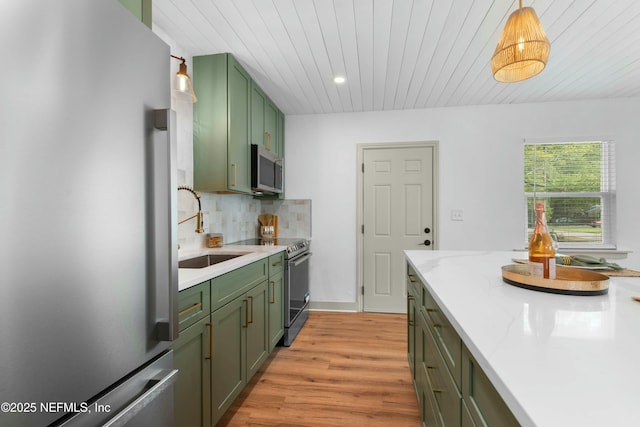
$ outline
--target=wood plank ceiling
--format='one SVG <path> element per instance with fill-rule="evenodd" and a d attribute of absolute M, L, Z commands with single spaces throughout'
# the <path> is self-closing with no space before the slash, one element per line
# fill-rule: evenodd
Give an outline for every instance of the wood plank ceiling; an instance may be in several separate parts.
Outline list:
<path fill-rule="evenodd" d="M 186 56 L 231 52 L 286 114 L 313 114 L 491 104 L 525 103 L 600 98 L 640 96 L 640 1 L 633 0 L 524 0 L 522 5 L 534 7 L 551 43 L 551 54 L 546 68 L 540 75 L 523 82 L 506 84 L 493 81 L 490 60 L 507 18 L 519 5 L 515 0 L 153 0 L 153 23 L 185 50 L 174 54 Z M 347 78 L 344 84 L 336 85 L 332 78 L 339 75 Z"/>

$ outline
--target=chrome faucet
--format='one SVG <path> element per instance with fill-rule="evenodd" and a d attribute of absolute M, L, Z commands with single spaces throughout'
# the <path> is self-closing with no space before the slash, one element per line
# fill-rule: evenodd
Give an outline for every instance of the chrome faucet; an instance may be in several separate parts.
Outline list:
<path fill-rule="evenodd" d="M 178 222 L 179 225 L 191 219 L 196 218 L 197 223 L 195 231 L 197 233 L 204 233 L 203 222 L 203 215 L 201 210 L 201 206 L 200 195 L 194 191 L 194 190 L 187 186 L 179 186 L 177 190 L 185 190 L 191 192 L 195 198 L 198 202 L 198 211 L 196 214 L 189 217 Z"/>

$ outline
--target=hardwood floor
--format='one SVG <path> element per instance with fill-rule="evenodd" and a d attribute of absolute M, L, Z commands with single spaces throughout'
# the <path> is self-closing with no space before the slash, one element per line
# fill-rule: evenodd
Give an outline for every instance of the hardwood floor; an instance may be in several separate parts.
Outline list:
<path fill-rule="evenodd" d="M 277 347 L 217 426 L 341 426 L 346 427 L 369 426 L 420 426 L 419 410 L 407 360 L 406 315 L 367 313 L 310 312 L 310 318 L 290 348 Z"/>

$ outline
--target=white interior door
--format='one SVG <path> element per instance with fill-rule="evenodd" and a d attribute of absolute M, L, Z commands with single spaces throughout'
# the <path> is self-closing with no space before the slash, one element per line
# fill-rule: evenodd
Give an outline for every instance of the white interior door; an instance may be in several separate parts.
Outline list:
<path fill-rule="evenodd" d="M 402 250 L 407 249 L 433 249 L 434 221 L 434 146 L 401 147 L 397 148 L 387 146 L 383 148 L 365 148 L 363 154 L 363 245 L 363 310 L 373 312 L 405 313 L 406 307 L 405 260 Z"/>

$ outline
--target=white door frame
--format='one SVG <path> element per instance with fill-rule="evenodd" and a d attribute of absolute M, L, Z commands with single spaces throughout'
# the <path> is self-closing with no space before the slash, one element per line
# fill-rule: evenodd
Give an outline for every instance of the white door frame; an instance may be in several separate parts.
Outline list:
<path fill-rule="evenodd" d="M 364 284 L 363 280 L 364 274 L 363 269 L 364 261 L 363 232 L 362 234 L 363 221 L 364 199 L 364 175 L 362 171 L 362 166 L 364 162 L 364 154 L 365 150 L 379 149 L 402 148 L 429 147 L 433 148 L 433 227 L 432 231 L 433 251 L 439 248 L 439 223 L 438 218 L 439 194 L 438 190 L 439 186 L 438 180 L 439 172 L 439 141 L 416 141 L 414 142 L 397 142 L 369 143 L 357 144 L 357 205 L 356 209 L 357 263 L 357 287 L 356 291 L 358 312 L 363 312 L 363 290 Z"/>

